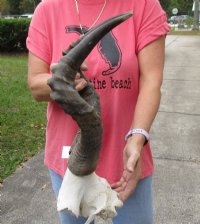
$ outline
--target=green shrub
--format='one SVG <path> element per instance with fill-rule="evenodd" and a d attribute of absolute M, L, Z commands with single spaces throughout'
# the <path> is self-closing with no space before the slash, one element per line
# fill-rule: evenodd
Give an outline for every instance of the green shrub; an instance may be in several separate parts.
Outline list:
<path fill-rule="evenodd" d="M 184 24 L 178 24 L 178 28 L 181 29 L 185 28 Z"/>
<path fill-rule="evenodd" d="M 189 17 L 188 17 L 185 22 L 188 28 L 189 28 L 193 25 L 194 19 L 195 18 Z"/>
<path fill-rule="evenodd" d="M 26 39 L 28 32 L 29 25 L 30 23 L 30 19 L 7 19 L 1 18 L 0 21 L 0 52 L 25 52 L 27 51 L 26 46 Z"/>

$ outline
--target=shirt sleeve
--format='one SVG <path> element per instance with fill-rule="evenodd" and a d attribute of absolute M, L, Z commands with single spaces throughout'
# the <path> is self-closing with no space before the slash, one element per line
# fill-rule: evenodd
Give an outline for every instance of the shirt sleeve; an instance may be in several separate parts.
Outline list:
<path fill-rule="evenodd" d="M 51 56 L 50 45 L 47 30 L 47 26 L 45 20 L 45 13 L 44 4 L 41 2 L 37 7 L 32 18 L 29 28 L 28 35 L 26 42 L 27 47 L 30 52 L 44 61 L 49 64 L 51 63 Z"/>
<path fill-rule="evenodd" d="M 138 26 L 136 50 L 137 53 L 147 45 L 158 38 L 163 35 L 166 35 L 169 31 L 170 30 L 169 26 L 167 22 L 167 17 L 158 0 L 146 0 L 145 3 L 143 10 L 140 11 L 140 17 L 141 15 L 140 23 Z"/>

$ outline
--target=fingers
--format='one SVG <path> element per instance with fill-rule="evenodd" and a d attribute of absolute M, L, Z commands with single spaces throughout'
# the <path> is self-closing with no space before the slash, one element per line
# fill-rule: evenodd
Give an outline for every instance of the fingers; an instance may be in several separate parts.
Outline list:
<path fill-rule="evenodd" d="M 135 191 L 137 184 L 139 180 L 139 178 L 140 174 L 139 176 L 140 171 L 135 170 L 133 173 L 126 171 L 125 174 L 126 172 L 126 177 L 124 177 L 124 182 L 120 184 L 122 185 L 113 190 L 116 190 L 118 194 L 120 200 L 124 201 Z M 137 173 L 138 171 L 138 175 Z"/>
<path fill-rule="evenodd" d="M 137 184 L 137 183 L 133 184 L 132 183 L 131 187 L 126 187 L 126 190 L 119 192 L 118 196 L 121 201 L 122 199 L 123 203 L 126 199 L 127 200 L 128 197 L 135 191 Z"/>
<path fill-rule="evenodd" d="M 127 182 L 123 176 L 122 177 L 120 180 L 120 181 L 117 182 L 112 184 L 111 187 L 112 189 L 119 193 L 120 192 L 125 190 L 127 183 Z"/>
<path fill-rule="evenodd" d="M 111 185 L 112 189 L 116 191 L 118 194 L 118 196 L 120 200 L 125 201 L 134 191 L 136 187 L 138 179 L 136 179 L 132 176 L 131 178 L 131 175 L 134 175 L 130 173 L 125 177 L 122 177 L 121 180 Z"/>
<path fill-rule="evenodd" d="M 127 161 L 126 167 L 129 172 L 133 172 L 135 168 L 140 157 L 140 154 L 138 152 L 134 152 L 134 153 L 130 155 Z"/>
<path fill-rule="evenodd" d="M 82 71 L 86 71 L 88 69 L 88 65 L 86 61 L 84 61 L 81 66 L 80 68 Z"/>
<path fill-rule="evenodd" d="M 137 156 L 132 156 L 134 155 L 130 156 L 130 164 L 131 168 L 134 167 L 134 171 L 130 172 L 126 167 L 125 169 L 120 180 L 117 182 L 111 185 L 111 186 L 118 194 L 120 200 L 125 201 L 135 190 L 138 182 L 141 176 L 141 163 L 140 156 L 137 160 Z"/>
<path fill-rule="evenodd" d="M 81 91 L 83 89 L 85 89 L 83 88 L 87 85 L 87 81 L 85 79 L 81 78 L 80 77 L 80 73 L 77 73 L 76 77 L 75 78 L 75 87 L 77 91 Z"/>
<path fill-rule="evenodd" d="M 82 91 L 80 90 L 84 89 L 87 84 L 87 81 L 85 79 L 81 78 L 80 72 L 79 74 L 78 72 L 75 78 L 75 87 L 77 91 Z M 88 66 L 86 61 L 84 61 L 81 66 L 81 68 L 80 66 L 81 71 L 86 71 L 88 70 Z"/>
<path fill-rule="evenodd" d="M 84 89 L 87 84 L 87 82 L 83 77 L 82 79 L 80 73 L 77 73 L 75 79 L 75 89 L 78 91 L 82 91 L 80 90 Z M 81 66 L 81 68 L 80 66 L 81 71 L 86 71 L 88 69 L 88 65 L 87 65 L 86 61 L 84 61 Z M 51 69 L 52 73 L 55 73 L 58 68 L 58 64 L 55 63 L 51 65 Z M 48 85 L 52 88 L 53 88 L 53 84 L 56 85 L 53 83 L 52 82 L 51 78 L 48 82 Z M 62 78 L 61 81 L 63 82 Z M 59 79 L 59 77 L 56 78 Z M 55 75 L 54 78 L 55 80 Z M 60 81 L 59 84 L 60 86 Z M 65 84 L 64 82 L 63 85 Z"/>

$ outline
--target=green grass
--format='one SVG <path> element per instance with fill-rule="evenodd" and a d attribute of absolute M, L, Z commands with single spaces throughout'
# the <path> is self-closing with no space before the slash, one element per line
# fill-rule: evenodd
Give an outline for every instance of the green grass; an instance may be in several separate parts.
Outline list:
<path fill-rule="evenodd" d="M 45 117 L 46 111 L 46 103 L 38 103 L 34 101 L 27 87 L 27 55 L 0 55 L 0 88 L 1 92 L 0 97 L 0 182 L 15 171 L 17 167 L 44 148 L 45 125 L 46 121 Z"/>
<path fill-rule="evenodd" d="M 172 29 L 171 30 L 169 34 L 172 35 L 195 35 L 200 36 L 200 31 L 176 31 Z"/>

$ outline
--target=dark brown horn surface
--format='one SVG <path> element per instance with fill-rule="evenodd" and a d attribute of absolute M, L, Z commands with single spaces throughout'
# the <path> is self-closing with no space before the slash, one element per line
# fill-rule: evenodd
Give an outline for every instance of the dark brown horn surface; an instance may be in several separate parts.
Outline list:
<path fill-rule="evenodd" d="M 102 128 L 100 112 L 100 106 L 99 97 L 91 83 L 87 82 L 87 86 L 82 91 L 78 92 L 75 88 L 74 80 L 77 73 L 80 69 L 80 65 L 103 36 L 116 26 L 118 25 L 130 17 L 133 13 L 125 13 L 107 20 L 89 31 L 85 36 L 81 38 L 71 46 L 69 48 L 59 62 L 51 67 L 53 75 L 49 81 L 48 79 L 48 84 L 52 90 L 51 97 L 54 100 L 61 106 L 66 113 L 72 116 L 72 117 L 77 123 L 80 129 L 76 136 L 71 148 L 71 154 L 68 161 L 68 167 L 73 174 L 80 176 L 88 175 L 95 171 L 98 161 L 102 138 Z"/>

